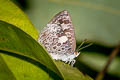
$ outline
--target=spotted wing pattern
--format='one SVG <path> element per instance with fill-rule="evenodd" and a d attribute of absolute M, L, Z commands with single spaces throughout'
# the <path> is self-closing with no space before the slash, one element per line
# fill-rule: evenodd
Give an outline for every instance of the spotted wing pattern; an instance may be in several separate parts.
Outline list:
<path fill-rule="evenodd" d="M 44 28 L 44 29 L 40 34 L 38 41 L 42 43 L 44 47 L 48 50 L 49 53 L 54 54 L 61 54 L 68 53 L 72 53 L 71 47 L 67 38 L 62 29 L 60 25 L 58 24 L 48 24 L 47 27 Z M 66 38 L 65 40 L 61 40 L 62 37 Z"/>
<path fill-rule="evenodd" d="M 67 37 L 70 43 L 71 47 L 73 51 L 74 52 L 76 48 L 76 44 L 75 35 L 74 28 L 73 27 L 71 18 L 68 12 L 68 11 L 65 10 L 61 12 L 56 15 L 49 23 L 50 24 L 60 24 L 60 26 L 61 26 L 63 31 Z"/>
<path fill-rule="evenodd" d="M 74 31 L 71 19 L 69 13 L 67 11 L 63 11 L 59 13 L 58 13 L 47 25 L 41 32 L 39 36 L 38 41 L 39 42 L 46 48 L 52 57 L 53 59 L 65 61 L 75 61 L 72 59 L 75 59 L 73 58 L 77 56 L 75 55 L 74 54 L 75 49 L 76 47 L 76 43 L 74 33 Z"/>

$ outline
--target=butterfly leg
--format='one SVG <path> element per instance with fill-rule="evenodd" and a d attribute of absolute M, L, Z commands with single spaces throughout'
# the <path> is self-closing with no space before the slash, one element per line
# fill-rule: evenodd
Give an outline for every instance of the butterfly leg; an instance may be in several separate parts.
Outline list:
<path fill-rule="evenodd" d="M 69 59 L 64 62 L 67 64 L 71 64 L 71 60 Z"/>
<path fill-rule="evenodd" d="M 73 60 L 69 60 L 68 63 L 69 65 L 73 66 L 74 62 L 73 64 L 74 61 Z"/>
<path fill-rule="evenodd" d="M 71 64 L 72 61 L 70 60 L 69 59 L 68 64 Z"/>
<path fill-rule="evenodd" d="M 69 60 L 65 61 L 66 65 L 67 63 L 72 66 L 73 66 L 76 61 L 77 60 L 72 59 L 74 60 Z"/>
<path fill-rule="evenodd" d="M 66 65 L 69 61 L 65 61 Z"/>
<path fill-rule="evenodd" d="M 76 60 L 72 60 L 71 62 L 71 66 L 73 66 L 75 64 Z"/>

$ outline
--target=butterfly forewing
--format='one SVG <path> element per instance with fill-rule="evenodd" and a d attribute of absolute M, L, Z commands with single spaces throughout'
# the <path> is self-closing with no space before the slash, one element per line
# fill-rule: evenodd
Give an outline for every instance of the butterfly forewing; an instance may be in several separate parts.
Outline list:
<path fill-rule="evenodd" d="M 67 37 L 68 39 L 73 52 L 74 52 L 76 48 L 76 44 L 75 35 L 74 28 L 73 27 L 71 18 L 68 12 L 68 11 L 65 10 L 61 12 L 56 15 L 49 23 L 50 24 L 59 24 L 61 27 L 64 33 Z"/>

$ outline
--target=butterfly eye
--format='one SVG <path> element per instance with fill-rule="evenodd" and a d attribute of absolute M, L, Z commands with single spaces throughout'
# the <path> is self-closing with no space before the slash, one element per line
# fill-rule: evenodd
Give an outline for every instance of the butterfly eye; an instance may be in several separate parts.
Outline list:
<path fill-rule="evenodd" d="M 78 55 L 77 54 L 79 53 L 75 51 L 74 54 Z"/>

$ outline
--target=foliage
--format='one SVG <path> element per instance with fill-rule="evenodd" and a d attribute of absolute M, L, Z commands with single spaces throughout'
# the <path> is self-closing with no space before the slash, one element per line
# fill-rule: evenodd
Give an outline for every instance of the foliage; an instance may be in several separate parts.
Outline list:
<path fill-rule="evenodd" d="M 116 45 L 120 39 L 119 34 L 120 27 L 117 25 L 120 25 L 119 20 L 119 6 L 115 6 L 118 5 L 119 1 L 114 2 L 114 5 L 112 1 L 113 0 L 107 1 L 95 1 L 89 0 L 91 1 L 66 0 L 48 0 L 50 1 L 44 0 L 35 0 L 31 1 L 33 7 L 30 9 L 26 11 L 27 15 L 28 15 L 32 22 L 32 24 L 24 12 L 11 1 L 9 0 L 0 0 L 0 64 L 0 80 L 62 80 L 60 79 L 69 80 L 94 80 L 90 77 L 96 78 L 95 77 L 97 73 L 98 72 L 102 70 L 108 58 L 109 54 Z M 72 17 L 73 23 L 75 27 L 75 29 L 77 44 L 78 46 L 81 42 L 81 40 L 87 39 L 94 43 L 94 45 L 82 51 L 80 56 L 75 60 L 77 60 L 74 68 L 60 61 L 55 61 L 50 57 L 45 49 L 36 41 L 38 37 L 38 33 L 47 23 L 55 14 L 63 10 L 63 9 L 68 10 L 70 13 Z M 112 63 L 108 69 L 107 74 L 115 77 L 120 78 L 120 74 L 119 65 L 120 58 L 118 56 Z"/>
<path fill-rule="evenodd" d="M 2 63 L 0 67 L 0 79 L 3 80 L 43 80 L 49 80 L 47 79 L 53 80 L 60 79 L 71 80 L 70 76 L 76 76 L 72 78 L 72 80 L 80 79 L 82 80 L 86 80 L 86 79 L 90 80 L 90 79 L 86 77 L 80 72 L 76 68 L 74 71 L 74 68 L 69 66 L 70 65 L 64 65 L 63 63 L 59 63 L 57 62 L 55 63 L 51 58 L 43 47 L 35 40 L 36 38 L 36 34 L 37 32 L 34 27 L 26 17 L 24 13 L 10 1 L 2 0 L 0 3 L 4 3 L 2 4 L 4 5 L 0 6 L 1 11 L 0 12 L 1 13 L 0 18 L 1 22 L 0 20 L 0 63 Z M 71 73 L 66 72 L 70 70 L 71 70 Z M 68 69 L 67 71 L 63 70 L 67 68 Z M 7 7 L 2 7 L 5 6 Z M 56 64 L 56 63 L 57 63 L 57 67 Z M 74 74 L 71 74 L 72 73 Z"/>

